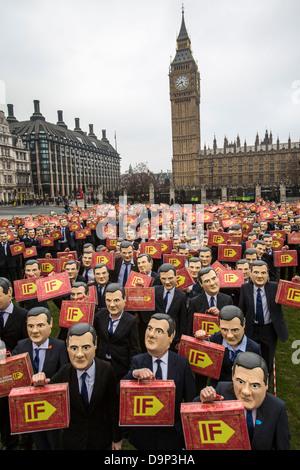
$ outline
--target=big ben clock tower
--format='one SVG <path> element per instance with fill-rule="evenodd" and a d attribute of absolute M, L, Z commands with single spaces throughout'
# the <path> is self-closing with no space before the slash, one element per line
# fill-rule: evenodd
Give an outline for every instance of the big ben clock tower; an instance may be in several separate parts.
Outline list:
<path fill-rule="evenodd" d="M 173 157 L 172 160 L 173 182 L 176 188 L 189 187 L 199 187 L 199 173 L 197 163 L 197 158 L 201 147 L 200 138 L 200 76 L 197 65 L 192 55 L 190 39 L 186 29 L 184 17 L 184 10 L 182 10 L 182 19 L 181 28 L 177 40 L 177 48 L 175 57 L 171 63 L 170 67 L 169 78 L 171 109 Z"/>

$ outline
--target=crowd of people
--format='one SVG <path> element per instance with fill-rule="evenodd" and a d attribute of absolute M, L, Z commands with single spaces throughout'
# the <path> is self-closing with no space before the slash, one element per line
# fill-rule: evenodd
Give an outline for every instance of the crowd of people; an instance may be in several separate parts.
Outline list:
<path fill-rule="evenodd" d="M 249 425 L 249 439 L 253 450 L 289 449 L 290 433 L 285 403 L 270 391 L 277 340 L 285 342 L 289 335 L 281 304 L 275 301 L 280 278 L 297 282 L 300 271 L 300 242 L 290 243 L 289 234 L 300 231 L 300 203 L 293 204 L 259 201 L 245 204 L 229 202 L 203 206 L 133 205 L 98 205 L 81 210 L 75 205 L 70 213 L 31 216 L 1 220 L 0 241 L 0 338 L 10 356 L 28 352 L 34 371 L 33 386 L 68 382 L 70 397 L 70 423 L 67 429 L 11 435 L 10 428 L 8 396 L 0 398 L 0 425 L 2 449 L 12 449 L 18 446 L 25 449 L 106 449 L 121 450 L 126 440 L 137 450 L 180 450 L 185 448 L 180 412 L 181 402 L 212 402 L 220 393 L 222 399 L 237 399 L 243 402 Z M 61 328 L 56 338 L 52 336 L 53 318 L 50 302 L 39 302 L 37 298 L 17 303 L 14 297 L 14 282 L 21 279 L 42 277 L 40 260 L 55 258 L 62 252 L 69 258 L 64 267 L 70 280 L 71 292 L 66 296 L 52 299 L 58 310 L 65 299 L 77 302 L 88 301 L 91 287 L 97 292 L 93 324 L 77 323 L 70 328 Z M 168 427 L 150 426 L 123 428 L 119 425 L 120 380 L 148 380 L 153 378 L 174 380 L 176 388 L 174 425 Z M 226 346 L 219 379 L 212 379 L 201 374 L 192 373 L 188 359 L 178 352 L 182 335 Z M 131 271 L 149 276 L 154 290 L 155 306 L 153 310 L 126 311 L 126 284 Z M 155 257 L 141 247 L 156 241 L 165 241 L 171 253 L 184 256 L 184 264 L 191 277 L 191 284 L 183 288 L 177 285 L 177 268 L 163 256 Z M 241 246 L 241 258 L 234 262 L 219 260 L 217 244 L 210 244 L 210 233 L 228 234 L 227 244 Z M 244 282 L 240 288 L 221 288 L 215 263 L 220 263 L 228 271 L 243 271 Z M 275 266 L 273 243 L 280 238 L 284 239 L 281 249 L 297 251 L 297 265 L 284 268 Z M 205 331 L 192 329 L 196 312 L 217 316 L 220 330 L 210 336 Z M 114 267 L 110 270 L 105 263 L 93 264 L 93 253 L 114 251 Z M 23 243 L 26 249 L 35 247 L 34 255 L 25 258 L 23 254 L 12 254 L 10 246 Z M 51 247 L 42 243 L 45 238 L 51 238 Z M 76 236 L 84 230 L 84 238 Z"/>

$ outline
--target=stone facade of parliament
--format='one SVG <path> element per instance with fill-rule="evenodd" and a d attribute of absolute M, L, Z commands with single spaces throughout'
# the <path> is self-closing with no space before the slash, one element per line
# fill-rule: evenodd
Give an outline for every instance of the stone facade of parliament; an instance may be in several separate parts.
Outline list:
<path fill-rule="evenodd" d="M 215 138 L 210 149 L 205 145 L 201 150 L 200 125 L 200 76 L 196 62 L 192 55 L 190 39 L 185 26 L 184 13 L 182 13 L 181 29 L 177 38 L 177 50 L 169 70 L 172 131 L 173 155 L 172 160 L 173 185 L 176 192 L 176 199 L 186 203 L 195 200 L 199 202 L 234 199 L 243 200 L 252 200 L 259 196 L 272 200 L 300 199 L 300 142 L 291 142 L 289 137 L 286 143 L 281 143 L 278 138 L 274 139 L 271 132 L 266 131 L 262 138 L 256 135 L 253 144 L 243 143 L 237 135 L 235 142 L 228 142 L 226 136 L 220 147 Z"/>

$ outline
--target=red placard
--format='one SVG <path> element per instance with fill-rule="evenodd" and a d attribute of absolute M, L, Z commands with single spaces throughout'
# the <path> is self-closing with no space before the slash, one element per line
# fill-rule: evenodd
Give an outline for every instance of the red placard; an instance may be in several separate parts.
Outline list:
<path fill-rule="evenodd" d="M 187 450 L 251 450 L 248 432 L 245 418 L 244 407 L 241 401 L 235 400 L 221 401 L 203 404 L 199 402 L 181 404 L 181 417 L 186 447 Z"/>
<path fill-rule="evenodd" d="M 171 253 L 173 248 L 173 244 L 171 239 L 165 239 L 161 240 L 157 240 L 157 244 L 158 242 L 161 246 L 161 255 L 168 254 L 170 254 Z"/>
<path fill-rule="evenodd" d="M 217 260 L 210 266 L 216 271 L 217 275 L 220 271 L 227 270 L 227 268 Z"/>
<path fill-rule="evenodd" d="M 146 381 L 128 380 L 120 380 L 120 407 L 119 420 L 121 426 L 172 426 L 174 423 L 175 397 L 175 384 L 173 380 Z"/>
<path fill-rule="evenodd" d="M 163 259 L 164 263 L 169 263 L 173 265 L 176 269 L 178 272 L 181 268 L 182 270 L 185 266 L 185 261 L 186 259 L 184 255 L 174 254 L 165 254 L 164 256 L 163 254 Z"/>
<path fill-rule="evenodd" d="M 241 287 L 242 284 L 244 284 L 244 275 L 242 271 L 240 270 L 230 270 L 226 269 L 228 270 L 220 270 L 218 274 L 219 281 L 220 285 L 220 288 L 237 288 Z"/>
<path fill-rule="evenodd" d="M 88 323 L 93 325 L 94 316 L 95 308 L 95 304 L 91 302 L 69 301 L 63 300 L 62 302 L 59 320 L 59 326 L 69 328 L 76 323 Z"/>
<path fill-rule="evenodd" d="M 241 259 L 242 247 L 241 245 L 220 244 L 218 248 L 218 260 L 223 261 L 231 262 L 235 262 Z"/>
<path fill-rule="evenodd" d="M 275 231 L 270 231 L 270 235 L 271 234 L 273 238 L 276 238 L 285 240 L 286 238 L 286 234 L 284 230 L 273 230 Z"/>
<path fill-rule="evenodd" d="M 42 237 L 41 240 L 41 246 L 44 247 L 50 247 L 54 246 L 54 239 L 51 237 Z"/>
<path fill-rule="evenodd" d="M 274 251 L 274 265 L 275 267 L 296 266 L 298 265 L 297 255 L 297 251 L 295 250 L 286 250 L 284 251 Z"/>
<path fill-rule="evenodd" d="M 0 370 L 0 397 L 8 396 L 11 390 L 16 387 L 22 387 L 30 385 L 33 374 L 32 364 L 28 353 L 23 353 L 15 356 L 11 356 L 2 361 L 0 361 L 1 365 Z"/>
<path fill-rule="evenodd" d="M 176 287 L 182 290 L 189 286 L 193 285 L 195 283 L 194 280 L 189 271 L 187 268 L 183 268 L 177 271 Z"/>
<path fill-rule="evenodd" d="M 92 256 L 91 265 L 92 268 L 97 264 L 103 263 L 107 266 L 108 270 L 113 270 L 115 266 L 115 251 L 105 251 L 101 252 L 93 252 Z"/>
<path fill-rule="evenodd" d="M 41 387 L 25 387 L 13 388 L 8 396 L 11 433 L 15 434 L 58 429 L 69 427 L 70 415 L 69 390 L 68 382 L 67 383 L 48 385 Z"/>
<path fill-rule="evenodd" d="M 225 244 L 229 237 L 229 235 L 227 232 L 213 231 L 208 231 L 208 246 L 218 246 L 221 244 Z"/>
<path fill-rule="evenodd" d="M 25 251 L 23 252 L 23 256 L 25 259 L 28 258 L 32 257 L 37 256 L 37 251 L 36 246 L 32 246 L 32 247 L 25 248 Z"/>
<path fill-rule="evenodd" d="M 116 248 L 116 244 L 118 239 L 117 237 L 115 238 L 106 238 L 106 248 L 115 250 Z"/>
<path fill-rule="evenodd" d="M 9 246 L 11 252 L 11 255 L 14 256 L 21 254 L 25 251 L 25 246 L 24 242 L 21 242 L 10 245 Z"/>
<path fill-rule="evenodd" d="M 37 289 L 36 282 L 38 278 L 31 278 L 27 279 L 17 280 L 13 281 L 14 286 L 15 298 L 17 302 L 29 300 L 37 297 Z"/>
<path fill-rule="evenodd" d="M 293 232 L 289 234 L 288 235 L 288 244 L 293 244 L 295 245 L 300 244 L 300 232 Z"/>
<path fill-rule="evenodd" d="M 58 230 L 54 230 L 50 232 L 50 236 L 54 241 L 57 240 L 61 239 L 63 238 L 62 233 L 61 231 L 57 229 Z"/>
<path fill-rule="evenodd" d="M 223 359 L 225 348 L 223 345 L 214 344 L 204 340 L 198 340 L 190 336 L 182 335 L 179 346 L 178 353 L 179 354 L 189 359 L 190 366 L 192 371 L 198 374 L 218 379 L 220 375 Z"/>
<path fill-rule="evenodd" d="M 211 315 L 203 313 L 199 313 L 195 312 L 193 316 L 193 333 L 194 333 L 199 330 L 204 330 L 209 336 L 219 331 L 220 331 L 219 324 L 218 316 L 214 315 Z"/>
<path fill-rule="evenodd" d="M 39 302 L 46 301 L 55 298 L 70 294 L 71 292 L 71 286 L 68 274 L 65 272 L 45 277 L 37 278 L 37 297 Z"/>
<path fill-rule="evenodd" d="M 125 287 L 126 298 L 125 305 L 125 310 L 130 311 L 151 311 L 155 309 L 155 287 Z"/>
<path fill-rule="evenodd" d="M 282 238 L 273 238 L 272 245 L 272 249 L 275 251 L 280 251 L 284 245 L 285 244 L 285 240 Z"/>
<path fill-rule="evenodd" d="M 144 287 L 151 287 L 153 283 L 154 279 L 150 276 L 137 272 L 131 271 L 126 282 L 125 287 L 137 287 L 137 282 L 141 282 Z"/>
<path fill-rule="evenodd" d="M 41 275 L 43 276 L 47 276 L 51 273 L 57 273 L 61 272 L 61 259 L 57 258 L 41 258 L 43 259 L 38 259 L 41 269 Z"/>
<path fill-rule="evenodd" d="M 279 282 L 275 299 L 275 302 L 281 304 L 293 307 L 300 308 L 300 283 L 293 282 L 289 281 L 281 280 Z"/>
<path fill-rule="evenodd" d="M 85 229 L 79 229 L 81 230 L 76 230 L 75 233 L 75 239 L 77 240 L 81 239 L 85 239 L 86 238 L 86 234 L 84 230 Z"/>
<path fill-rule="evenodd" d="M 141 242 L 139 247 L 140 251 L 140 254 L 144 254 L 144 253 L 148 254 L 154 259 L 160 259 L 161 257 L 161 244 L 158 242 Z"/>
<path fill-rule="evenodd" d="M 69 225 L 69 230 L 71 231 L 75 231 L 75 232 L 81 229 L 81 226 L 79 222 L 71 222 Z"/>

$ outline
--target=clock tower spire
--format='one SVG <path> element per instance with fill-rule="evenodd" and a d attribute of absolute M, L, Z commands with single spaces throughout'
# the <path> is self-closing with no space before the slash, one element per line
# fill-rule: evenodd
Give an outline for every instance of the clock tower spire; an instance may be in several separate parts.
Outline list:
<path fill-rule="evenodd" d="M 201 147 L 200 138 L 200 76 L 197 64 L 193 57 L 191 47 L 191 42 L 186 28 L 184 14 L 184 10 L 182 7 L 182 19 L 180 31 L 177 37 L 177 44 L 175 56 L 170 66 L 169 76 L 172 128 L 172 138 L 173 152 L 172 161 L 173 181 L 176 188 L 183 187 L 190 188 L 199 186 L 198 155 Z"/>

